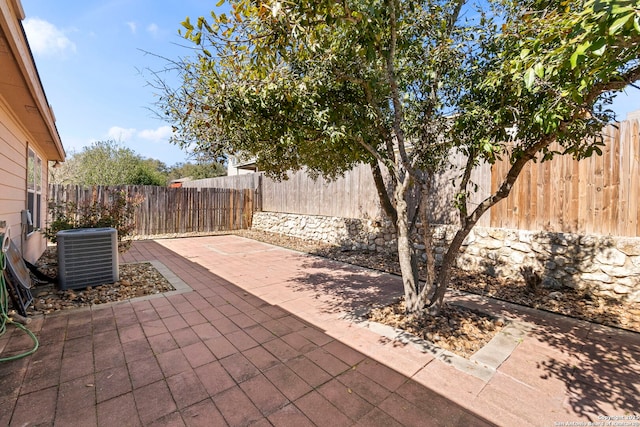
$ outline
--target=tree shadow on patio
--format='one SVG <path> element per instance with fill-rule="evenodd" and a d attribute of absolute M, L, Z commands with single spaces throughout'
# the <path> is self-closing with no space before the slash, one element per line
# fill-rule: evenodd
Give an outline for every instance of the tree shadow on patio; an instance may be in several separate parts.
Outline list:
<path fill-rule="evenodd" d="M 637 413 L 640 403 L 640 334 L 526 307 L 499 300 L 484 300 L 477 304 L 486 312 L 502 317 L 515 319 L 529 324 L 533 327 L 520 345 L 526 346 L 524 360 L 505 362 L 505 374 L 551 398 L 564 396 L 563 406 L 572 414 L 591 422 L 603 421 L 598 417 L 630 416 Z M 352 312 L 386 304 L 402 295 L 402 283 L 400 277 L 378 273 L 364 275 L 358 267 L 313 257 L 304 265 L 306 273 L 296 277 L 292 285 L 294 289 L 313 292 L 315 298 L 324 300 L 323 311 L 327 313 Z M 388 338 L 381 337 L 381 340 L 388 342 Z"/>
<path fill-rule="evenodd" d="M 356 266 L 317 257 L 312 257 L 301 266 L 304 272 L 290 282 L 290 287 L 295 291 L 312 291 L 315 299 L 320 299 L 324 302 L 322 311 L 326 313 L 353 312 L 361 312 L 375 307 L 387 305 L 397 300 L 402 294 L 402 282 L 400 277 Z"/>
<path fill-rule="evenodd" d="M 550 390 L 550 394 L 561 391 L 565 394 L 564 407 L 574 414 L 591 422 L 603 421 L 602 417 L 639 415 L 640 401 L 640 333 L 633 332 L 588 322 L 524 307 L 517 307 L 504 301 L 492 300 L 481 305 L 495 314 L 507 316 L 532 325 L 532 329 L 520 345 L 524 347 L 520 359 L 505 363 L 501 370 L 518 381 L 536 389 Z"/>

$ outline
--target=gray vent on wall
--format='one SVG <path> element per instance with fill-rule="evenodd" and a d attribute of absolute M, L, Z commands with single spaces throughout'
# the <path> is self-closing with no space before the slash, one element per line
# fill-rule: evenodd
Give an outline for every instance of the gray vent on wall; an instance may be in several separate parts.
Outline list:
<path fill-rule="evenodd" d="M 119 280 L 117 232 L 114 228 L 87 228 L 83 229 L 64 230 L 57 233 L 58 275 L 60 289 L 75 289 L 115 282 Z"/>

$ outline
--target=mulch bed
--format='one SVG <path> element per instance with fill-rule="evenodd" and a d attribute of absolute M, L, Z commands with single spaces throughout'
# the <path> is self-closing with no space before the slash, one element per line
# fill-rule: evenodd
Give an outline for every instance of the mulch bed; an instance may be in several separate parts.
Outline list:
<path fill-rule="evenodd" d="M 54 312 L 68 310 L 76 308 L 127 300 L 138 297 L 162 293 L 175 289 L 161 273 L 150 263 L 133 263 L 119 265 L 119 281 L 112 284 L 106 284 L 77 289 L 58 290 L 54 284 L 38 284 L 32 291 L 34 301 L 27 311 L 31 314 L 49 314 Z M 56 246 L 49 246 L 35 265 L 41 272 L 50 277 L 56 277 L 58 268 Z"/>

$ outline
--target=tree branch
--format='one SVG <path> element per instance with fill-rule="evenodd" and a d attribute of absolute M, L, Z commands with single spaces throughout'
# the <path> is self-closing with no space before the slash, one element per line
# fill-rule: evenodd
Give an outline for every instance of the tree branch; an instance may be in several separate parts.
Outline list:
<path fill-rule="evenodd" d="M 389 50 L 386 63 L 386 72 L 391 91 L 391 99 L 393 107 L 393 128 L 401 160 L 404 167 L 410 175 L 414 175 L 414 171 L 410 162 L 404 145 L 405 143 L 404 133 L 402 129 L 403 115 L 403 108 L 400 99 L 400 93 L 395 73 L 394 59 L 396 54 L 397 32 L 396 0 L 389 0 L 389 17 L 390 33 Z"/>
<path fill-rule="evenodd" d="M 585 98 L 585 103 L 590 106 L 599 96 L 607 92 L 623 90 L 627 86 L 639 80 L 640 80 L 640 64 L 628 70 L 624 73 L 620 75 L 619 79 L 602 83 L 596 84 Z"/>
<path fill-rule="evenodd" d="M 505 198 L 509 195 L 516 180 L 522 170 L 527 163 L 535 157 L 537 153 L 555 141 L 555 135 L 548 136 L 524 150 L 521 155 L 512 165 L 498 190 L 480 203 L 472 213 L 465 218 L 466 223 L 464 227 L 469 229 L 474 226 L 483 214 L 489 209 L 501 200 Z"/>
<path fill-rule="evenodd" d="M 388 193 L 386 187 L 378 161 L 370 162 L 370 166 L 374 180 L 375 185 L 381 202 L 382 207 L 386 214 L 392 221 L 395 229 L 397 226 L 397 211 L 393 205 L 390 198 Z"/>
<path fill-rule="evenodd" d="M 463 175 L 462 179 L 459 186 L 460 192 L 459 192 L 462 196 L 459 209 L 461 227 L 465 226 L 466 217 L 467 209 L 467 187 L 470 180 L 471 173 L 473 169 L 477 153 L 476 150 L 472 150 L 467 161 Z"/>

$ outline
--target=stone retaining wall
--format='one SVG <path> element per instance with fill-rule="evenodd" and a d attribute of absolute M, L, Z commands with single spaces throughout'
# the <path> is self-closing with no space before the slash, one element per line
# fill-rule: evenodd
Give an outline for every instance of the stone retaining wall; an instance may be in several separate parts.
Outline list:
<path fill-rule="evenodd" d="M 476 227 L 465 240 L 457 263 L 459 267 L 469 271 L 478 271 L 501 277 L 522 278 L 522 269 L 527 266 L 539 277 L 542 285 L 551 288 L 589 288 L 595 293 L 640 302 L 640 238 L 628 238 L 609 236 L 583 235 Z M 255 212 L 253 219 L 253 229 L 283 234 L 295 237 L 340 245 L 348 249 L 397 252 L 394 229 L 389 221 L 289 214 L 270 212 Z M 437 225 L 433 229 L 436 262 L 440 262 L 455 231 L 453 226 Z M 414 243 L 417 250 L 424 250 L 424 246 L 418 237 Z"/>

